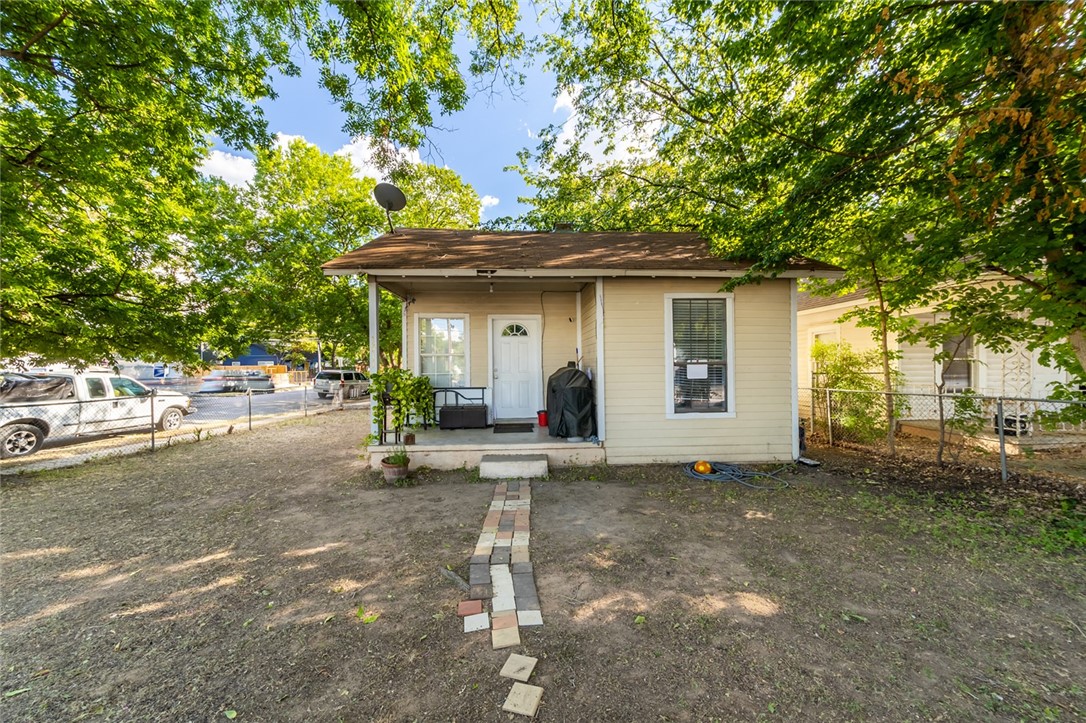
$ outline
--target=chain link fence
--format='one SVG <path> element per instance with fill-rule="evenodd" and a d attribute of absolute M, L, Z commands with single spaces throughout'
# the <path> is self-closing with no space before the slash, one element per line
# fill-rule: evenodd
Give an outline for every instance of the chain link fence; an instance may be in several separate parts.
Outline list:
<path fill-rule="evenodd" d="M 0 434 L 3 456 L 0 473 L 68 465 L 102 457 L 125 455 L 252 429 L 267 424 L 342 408 L 345 402 L 356 403 L 369 399 L 360 389 L 346 387 L 320 396 L 309 386 L 263 393 L 250 390 L 234 393 L 203 394 L 158 387 L 128 396 L 19 405 L 17 410 L 6 409 Z"/>
<path fill-rule="evenodd" d="M 849 446 L 870 449 L 884 453 L 906 453 L 942 463 L 967 461 L 988 465 L 998 464 L 1004 481 L 1011 471 L 1035 471 L 1037 458 L 1081 460 L 1086 452 L 1086 400 L 1068 400 L 983 396 L 971 392 L 953 393 L 928 393 L 884 392 L 819 388 L 800 388 L 798 407 L 808 445 Z"/>

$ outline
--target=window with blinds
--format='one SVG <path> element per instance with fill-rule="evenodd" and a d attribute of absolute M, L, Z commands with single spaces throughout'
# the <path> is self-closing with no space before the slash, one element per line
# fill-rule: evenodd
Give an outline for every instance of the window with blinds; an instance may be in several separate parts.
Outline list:
<path fill-rule="evenodd" d="M 429 377 L 433 387 L 461 387 L 467 384 L 467 369 L 466 322 L 465 318 L 447 317 L 418 317 L 420 375 Z"/>
<path fill-rule="evenodd" d="M 673 389 L 673 412 L 677 414 L 710 412 L 717 413 L 730 411 L 727 386 L 728 372 L 727 325 L 726 300 L 721 298 L 671 298 L 671 333 Z"/>

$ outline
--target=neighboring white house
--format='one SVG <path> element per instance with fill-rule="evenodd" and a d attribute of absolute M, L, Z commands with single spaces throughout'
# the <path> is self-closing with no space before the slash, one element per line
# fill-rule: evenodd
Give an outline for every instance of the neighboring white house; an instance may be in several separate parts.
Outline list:
<path fill-rule="evenodd" d="M 546 378 L 571 361 L 592 377 L 598 444 L 538 438 L 539 447 L 554 464 L 605 460 L 610 463 L 673 462 L 708 459 L 748 462 L 792 460 L 798 456 L 796 301 L 798 277 L 838 277 L 839 269 L 813 261 L 797 261 L 777 277 L 722 293 L 721 284 L 748 271 L 749 265 L 713 257 L 706 241 L 694 234 L 537 232 L 494 233 L 456 230 L 398 229 L 322 266 L 327 275 L 366 274 L 369 280 L 371 368 L 378 366 L 377 288 L 385 288 L 403 301 L 403 360 L 412 371 L 428 375 L 436 388 L 473 389 L 487 406 L 488 421 L 535 420 L 537 410 L 544 409 Z M 413 455 L 436 467 L 478 463 L 478 456 L 526 438 L 501 434 L 444 456 L 433 450 Z"/>
<path fill-rule="evenodd" d="M 1036 352 L 1019 343 L 1009 352 L 995 352 L 966 337 L 959 346 L 958 339 L 947 339 L 943 347 L 949 352 L 957 351 L 957 356 L 947 368 L 946 391 L 952 392 L 970 389 L 982 395 L 1029 398 L 1046 398 L 1052 382 L 1066 382 L 1070 379 L 1067 373 L 1041 363 Z M 871 328 L 857 326 L 855 320 L 839 321 L 846 313 L 856 308 L 873 305 L 862 290 L 838 297 L 815 296 L 805 292 L 799 294 L 797 306 L 800 387 L 810 387 L 814 381 L 810 349 L 816 340 L 832 343 L 846 342 L 860 352 L 880 347 Z M 895 366 L 904 378 L 899 391 L 930 394 L 936 390 L 942 367 L 933 357 L 944 349 L 934 349 L 926 345 L 901 342 L 895 337 L 891 337 L 890 348 L 900 354 Z M 935 322 L 935 313 L 931 308 L 919 307 L 907 313 L 922 322 Z"/>

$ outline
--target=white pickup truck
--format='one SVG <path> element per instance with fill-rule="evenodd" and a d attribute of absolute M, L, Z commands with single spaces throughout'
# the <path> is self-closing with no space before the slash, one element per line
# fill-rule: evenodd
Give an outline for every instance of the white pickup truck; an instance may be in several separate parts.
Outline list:
<path fill-rule="evenodd" d="M 189 396 L 169 390 L 152 390 L 134 379 L 104 371 L 72 372 L 38 373 L 0 372 L 0 456 L 7 458 L 30 455 L 37 451 L 47 437 L 64 437 L 111 433 L 154 425 L 161 430 L 173 430 L 181 426 L 184 416 L 194 411 Z"/>

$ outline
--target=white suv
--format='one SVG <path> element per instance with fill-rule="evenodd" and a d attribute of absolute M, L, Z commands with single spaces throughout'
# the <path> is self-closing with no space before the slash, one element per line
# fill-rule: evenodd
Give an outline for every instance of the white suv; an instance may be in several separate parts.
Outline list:
<path fill-rule="evenodd" d="M 344 398 L 355 398 L 369 395 L 369 380 L 364 373 L 351 370 L 330 369 L 319 372 L 315 377 L 313 385 L 318 397 L 322 399 L 331 397 L 343 383 Z"/>

